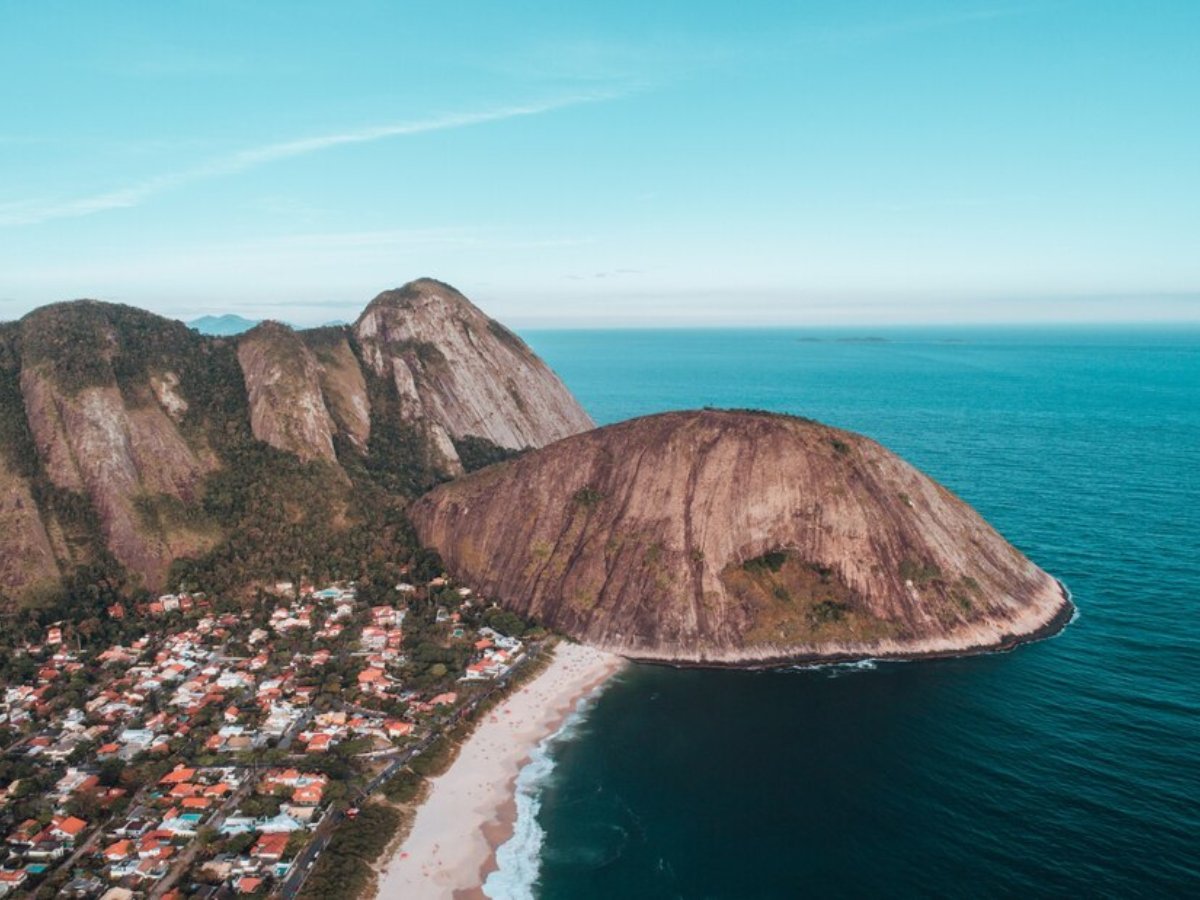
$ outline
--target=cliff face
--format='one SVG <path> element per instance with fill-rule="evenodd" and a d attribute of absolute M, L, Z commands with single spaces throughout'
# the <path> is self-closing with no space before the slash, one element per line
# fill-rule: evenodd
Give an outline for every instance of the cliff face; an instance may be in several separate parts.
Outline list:
<path fill-rule="evenodd" d="M 438 487 L 415 503 L 410 514 L 422 541 L 440 551 L 450 571 L 511 608 L 586 641 L 638 658 L 718 663 L 939 653 L 1003 646 L 1047 628 L 1070 610 L 1057 583 L 1010 545 L 961 500 L 870 439 L 804 420 L 760 413 L 706 411 L 658 415 L 602 428 Z"/>
<path fill-rule="evenodd" d="M 404 472 L 388 488 L 407 492 L 462 471 L 455 440 L 482 439 L 485 450 L 524 450 L 590 426 L 590 422 L 556 377 L 522 343 L 451 288 L 423 280 L 376 297 L 356 325 L 297 332 L 279 323 L 264 323 L 237 337 L 203 337 L 182 324 L 125 306 L 85 301 L 47 306 L 0 330 L 0 596 L 21 596 L 109 552 L 149 589 L 163 588 L 172 559 L 200 554 L 233 536 L 229 505 L 265 502 L 261 476 L 274 465 L 316 491 L 299 504 L 336 523 L 352 508 L 347 471 Z M 314 467 L 278 466 L 256 448 L 263 444 Z M 202 502 L 218 475 L 221 488 L 207 512 Z M 343 499 L 321 512 L 321 497 Z"/>
<path fill-rule="evenodd" d="M 33 495 L 30 480 L 16 473 L 4 458 L 0 456 L 0 535 L 3 535 L 4 551 L 0 556 L 0 582 L 16 592 L 29 593 L 57 581 L 61 573 L 44 523 Z"/>
<path fill-rule="evenodd" d="M 400 400 L 400 414 L 405 420 L 420 423 L 449 474 L 461 473 L 461 463 L 453 441 L 471 437 L 485 439 L 500 447 L 515 449 L 541 446 L 593 427 L 591 420 L 551 370 L 512 332 L 488 317 L 453 288 L 427 278 L 376 296 L 353 327 L 365 360 L 376 375 L 393 383 Z"/>
<path fill-rule="evenodd" d="M 304 460 L 322 459 L 332 463 L 335 459 L 333 436 L 335 427 L 325 403 L 321 385 L 321 370 L 314 355 L 296 332 L 284 325 L 271 322 L 256 327 L 244 335 L 238 342 L 238 357 L 248 391 L 251 421 L 254 437 L 278 449 L 292 453 Z"/>
<path fill-rule="evenodd" d="M 19 395 L 8 397 L 5 415 L 24 415 L 24 440 L 10 437 L 0 449 L 10 473 L 22 467 L 27 473 L 11 502 L 10 516 L 19 505 L 22 513 L 0 546 L 0 568 L 6 570 L 0 588 L 22 588 L 62 573 L 94 557 L 95 542 L 78 533 L 83 523 L 67 513 L 86 507 L 95 514 L 101 542 L 120 562 L 152 584 L 160 583 L 172 556 L 198 552 L 209 546 L 211 535 L 179 523 L 168 527 L 148 520 L 157 504 L 196 502 L 201 482 L 216 462 L 201 436 L 186 439 L 178 427 L 187 405 L 177 391 L 179 377 L 166 359 L 132 361 L 143 329 L 159 327 L 155 317 L 135 312 L 123 323 L 140 336 L 127 340 L 98 304 L 84 304 L 75 311 L 56 306 L 30 315 L 20 324 L 19 351 L 10 355 L 6 380 L 19 388 Z M 58 498 L 77 498 L 39 508 L 30 476 L 36 471 Z M 63 359 L 55 353 L 58 341 L 78 341 L 81 358 Z M 168 328 L 169 339 L 188 341 L 185 330 Z M 14 398 L 24 409 L 12 409 Z"/>

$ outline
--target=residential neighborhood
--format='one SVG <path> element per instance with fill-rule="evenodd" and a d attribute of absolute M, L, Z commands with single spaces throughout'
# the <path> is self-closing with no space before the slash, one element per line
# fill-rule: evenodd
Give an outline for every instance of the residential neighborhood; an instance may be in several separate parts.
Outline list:
<path fill-rule="evenodd" d="M 68 621 L 47 628 L 41 640 L 12 647 L 0 709 L 0 896 L 61 896 L 85 898 L 296 896 L 334 828 L 450 725 L 468 715 L 537 649 L 543 633 L 440 576 L 421 586 L 402 582 L 366 600 L 352 581 L 327 585 L 281 582 L 262 589 L 253 603 L 223 602 L 197 591 L 170 593 L 129 610 L 117 603 L 107 615 L 141 634 L 119 643 L 90 648 Z"/>

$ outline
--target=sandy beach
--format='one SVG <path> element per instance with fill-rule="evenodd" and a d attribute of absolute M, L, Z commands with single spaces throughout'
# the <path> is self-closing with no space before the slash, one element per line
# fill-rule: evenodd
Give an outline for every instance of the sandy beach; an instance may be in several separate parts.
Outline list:
<path fill-rule="evenodd" d="M 537 743 L 556 730 L 578 703 L 624 665 L 621 657 L 589 647 L 563 642 L 554 650 L 554 658 L 545 670 L 488 713 L 465 743 L 447 772 L 431 780 L 429 794 L 417 813 L 411 831 L 392 857 L 381 864 L 376 897 L 380 899 L 482 897 L 481 886 L 494 861 L 494 849 L 508 839 L 515 816 L 514 781 Z"/>

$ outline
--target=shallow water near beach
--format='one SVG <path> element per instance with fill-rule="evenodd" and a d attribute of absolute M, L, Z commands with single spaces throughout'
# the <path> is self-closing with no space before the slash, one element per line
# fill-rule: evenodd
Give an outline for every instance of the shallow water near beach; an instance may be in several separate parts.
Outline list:
<path fill-rule="evenodd" d="M 1200 330 L 1114 329 L 855 331 L 533 332 L 525 335 L 601 424 L 665 409 L 704 406 L 755 407 L 801 414 L 866 433 L 904 456 L 976 506 L 1006 537 L 1071 588 L 1081 615 L 1061 636 L 1013 652 L 967 659 L 749 672 L 630 667 L 602 692 L 525 780 L 527 821 L 504 851 L 494 896 L 549 898 L 1084 895 L 1145 896 L 1200 893 Z"/>

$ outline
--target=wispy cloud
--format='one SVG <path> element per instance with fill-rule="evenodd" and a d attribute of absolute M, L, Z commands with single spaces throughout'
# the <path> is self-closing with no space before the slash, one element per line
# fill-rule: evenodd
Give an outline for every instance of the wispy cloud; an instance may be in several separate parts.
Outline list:
<path fill-rule="evenodd" d="M 76 218 L 110 210 L 134 207 L 159 194 L 193 183 L 237 174 L 275 162 L 322 152 L 343 146 L 369 143 L 388 139 L 473 126 L 517 118 L 534 116 L 573 106 L 617 98 L 617 93 L 596 93 L 576 95 L 542 103 L 501 107 L 485 111 L 449 114 L 426 119 L 375 126 L 349 131 L 272 143 L 239 151 L 190 168 L 153 177 L 125 187 L 66 200 L 38 199 L 0 204 L 0 226 L 30 225 L 57 219 Z"/>

